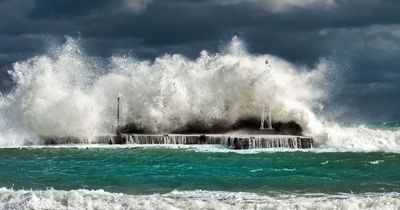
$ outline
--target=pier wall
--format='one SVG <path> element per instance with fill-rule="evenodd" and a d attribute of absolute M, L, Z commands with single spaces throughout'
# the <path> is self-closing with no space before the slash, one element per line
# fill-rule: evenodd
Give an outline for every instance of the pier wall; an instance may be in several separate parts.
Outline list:
<path fill-rule="evenodd" d="M 98 137 L 92 140 L 79 139 L 71 137 L 61 137 L 51 138 L 49 137 L 43 138 L 43 144 L 49 145 L 54 144 L 77 144 L 81 143 L 104 144 L 180 144 L 184 145 L 203 144 L 223 145 L 231 149 L 241 149 L 264 148 L 292 148 L 299 149 L 312 148 L 313 144 L 313 138 L 305 136 L 281 135 L 267 135 L 263 134 L 247 135 L 210 134 L 212 135 L 198 134 L 167 134 L 163 135 L 161 134 L 157 135 L 149 134 L 120 134 L 122 135 L 103 136 Z"/>
<path fill-rule="evenodd" d="M 300 136 L 282 135 L 212 135 L 150 135 L 134 134 L 132 135 L 126 135 L 127 143 L 136 144 L 219 144 L 224 145 L 228 148 L 235 149 L 267 148 L 298 148 L 296 149 L 310 148 L 312 147 L 313 141 L 311 137 Z"/>

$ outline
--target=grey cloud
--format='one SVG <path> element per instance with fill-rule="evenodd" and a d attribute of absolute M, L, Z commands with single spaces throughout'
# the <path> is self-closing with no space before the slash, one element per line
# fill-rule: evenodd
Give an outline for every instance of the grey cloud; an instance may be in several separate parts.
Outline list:
<path fill-rule="evenodd" d="M 218 4 L 224 5 L 228 5 L 244 3 L 248 3 L 255 4 L 268 11 L 275 12 L 286 12 L 291 9 L 295 8 L 310 7 L 318 7 L 324 9 L 328 9 L 332 7 L 336 6 L 335 0 L 267 0 L 269 1 L 261 0 L 211 0 L 211 2 Z"/>
<path fill-rule="evenodd" d="M 56 18 L 80 16 L 102 16 L 106 16 L 110 14 L 117 15 L 121 12 L 128 12 L 139 13 L 147 9 L 148 5 L 154 1 L 152 0 L 115 0 L 111 1 L 107 0 L 87 0 L 83 1 L 71 0 L 35 0 L 35 3 L 32 9 L 29 13 L 29 17 L 34 18 Z"/>

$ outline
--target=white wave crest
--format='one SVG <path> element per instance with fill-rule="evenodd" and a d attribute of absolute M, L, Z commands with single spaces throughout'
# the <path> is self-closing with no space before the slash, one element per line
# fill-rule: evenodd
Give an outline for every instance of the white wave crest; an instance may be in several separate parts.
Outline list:
<path fill-rule="evenodd" d="M 331 149 L 342 151 L 367 151 L 365 152 L 374 151 L 400 152 L 400 130 L 393 130 L 377 129 L 369 128 L 365 126 L 345 127 L 339 126 L 335 124 L 325 125 L 323 130 L 314 137 L 320 141 L 316 141 L 317 145 L 316 146 L 320 148 Z"/>
<path fill-rule="evenodd" d="M 347 194 L 330 195 L 324 194 L 307 194 L 301 195 L 289 194 L 259 195 L 252 193 L 232 192 L 210 191 L 174 191 L 170 193 L 163 194 L 141 195 L 130 195 L 119 193 L 111 193 L 101 190 L 78 190 L 64 191 L 51 189 L 42 191 L 22 190 L 15 191 L 10 189 L 0 188 L 0 208 L 3 209 L 349 209 L 353 210 L 360 209 L 396 209 L 400 207 L 400 193 L 381 193 Z"/>

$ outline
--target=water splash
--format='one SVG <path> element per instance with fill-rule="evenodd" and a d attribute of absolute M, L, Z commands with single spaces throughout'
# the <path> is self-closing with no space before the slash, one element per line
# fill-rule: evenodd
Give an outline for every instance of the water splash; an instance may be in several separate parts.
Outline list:
<path fill-rule="evenodd" d="M 400 134 L 395 131 L 378 131 L 362 127 L 352 128 L 343 128 L 337 125 L 328 125 L 313 110 L 320 108 L 319 100 L 327 95 L 328 90 L 321 87 L 330 71 L 335 71 L 335 64 L 327 59 L 321 59 L 314 69 L 300 68 L 284 60 L 272 55 L 254 55 L 247 52 L 242 42 L 236 36 L 222 52 L 213 55 L 203 50 L 197 59 L 190 59 L 178 54 L 160 56 L 153 61 L 141 60 L 134 57 L 114 56 L 100 62 L 84 53 L 79 44 L 79 40 L 67 38 L 65 43 L 47 54 L 36 56 L 28 60 L 15 63 L 10 73 L 15 83 L 14 91 L 0 98 L 0 145 L 11 145 L 34 144 L 36 136 L 71 136 L 90 139 L 113 131 L 116 124 L 116 98 L 121 94 L 121 124 L 134 123 L 138 128 L 151 133 L 166 132 L 176 130 L 193 121 L 210 126 L 217 124 L 231 125 L 240 119 L 248 117 L 258 117 L 264 106 L 271 106 L 275 121 L 287 121 L 294 120 L 304 128 L 304 133 L 316 137 L 316 144 L 322 147 L 338 147 L 377 150 L 392 148 L 400 145 Z"/>

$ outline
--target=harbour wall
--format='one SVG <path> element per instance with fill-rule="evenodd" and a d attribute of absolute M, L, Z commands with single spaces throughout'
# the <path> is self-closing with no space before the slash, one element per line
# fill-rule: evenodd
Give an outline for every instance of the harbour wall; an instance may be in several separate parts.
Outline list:
<path fill-rule="evenodd" d="M 304 149 L 313 147 L 313 138 L 306 136 L 284 135 L 270 135 L 260 134 L 248 135 L 220 134 L 122 134 L 118 135 L 110 135 L 100 136 L 90 141 L 86 139 L 79 139 L 71 137 L 42 137 L 42 143 L 46 145 L 59 144 L 77 144 L 81 143 L 94 144 L 180 144 L 184 145 L 203 144 L 210 144 L 223 145 L 231 149 L 241 149 L 264 148 L 285 148 Z"/>

